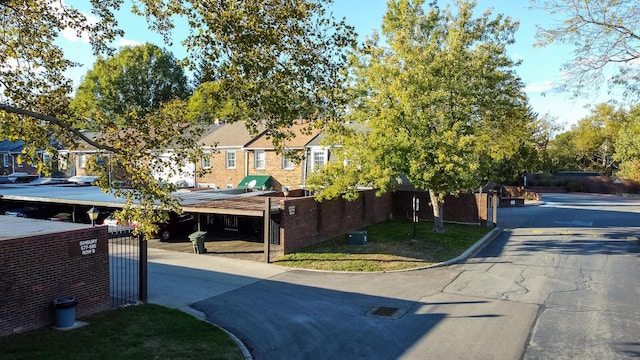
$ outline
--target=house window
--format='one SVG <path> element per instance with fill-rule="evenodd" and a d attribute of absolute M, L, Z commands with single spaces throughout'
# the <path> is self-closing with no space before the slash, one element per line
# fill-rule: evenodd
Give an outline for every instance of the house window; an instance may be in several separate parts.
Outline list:
<path fill-rule="evenodd" d="M 325 150 L 322 150 L 318 151 L 313 151 L 312 154 L 312 170 L 316 170 L 320 168 L 326 164 L 326 158 L 327 158 Z"/>
<path fill-rule="evenodd" d="M 257 169 L 265 169 L 265 151 L 263 150 L 257 150 L 255 151 L 254 168 Z"/>
<path fill-rule="evenodd" d="M 292 159 L 291 158 L 287 156 L 287 152 L 283 152 L 282 159 L 282 169 L 286 169 L 290 170 L 294 169 L 294 163 Z"/>
<path fill-rule="evenodd" d="M 229 169 L 235 169 L 236 167 L 236 152 L 234 151 L 227 151 L 226 154 L 226 168 Z"/>
<path fill-rule="evenodd" d="M 3 157 L 3 166 L 5 167 L 9 167 L 9 156 L 8 154 L 4 154 Z"/>
<path fill-rule="evenodd" d="M 86 168 L 87 160 L 87 159 L 85 154 L 81 154 L 79 158 L 79 168 L 83 168 L 82 169 Z"/>
<path fill-rule="evenodd" d="M 48 164 L 51 162 L 51 155 L 47 153 L 43 153 L 43 163 Z"/>
<path fill-rule="evenodd" d="M 203 169 L 210 169 L 211 167 L 211 154 L 209 153 L 205 153 L 201 159 L 201 165 Z"/>
<path fill-rule="evenodd" d="M 68 168 L 68 155 L 66 154 L 60 154 L 58 158 L 58 170 L 61 171 L 66 171 Z"/>

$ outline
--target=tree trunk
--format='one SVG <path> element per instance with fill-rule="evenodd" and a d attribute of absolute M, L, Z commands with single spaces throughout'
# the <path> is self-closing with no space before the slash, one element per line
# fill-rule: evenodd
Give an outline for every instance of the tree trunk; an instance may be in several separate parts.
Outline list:
<path fill-rule="evenodd" d="M 434 227 L 433 231 L 439 233 L 445 232 L 443 221 L 443 206 L 444 204 L 433 190 L 429 190 L 430 199 L 433 211 L 434 223 Z"/>

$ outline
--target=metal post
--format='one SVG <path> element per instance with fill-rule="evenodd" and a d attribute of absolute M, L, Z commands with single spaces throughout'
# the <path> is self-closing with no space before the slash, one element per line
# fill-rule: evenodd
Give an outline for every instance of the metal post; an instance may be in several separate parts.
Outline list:
<path fill-rule="evenodd" d="M 271 221 L 270 217 L 271 213 L 271 198 L 267 197 L 265 200 L 265 206 L 263 220 L 264 225 L 263 228 L 263 237 L 264 245 L 265 259 L 266 263 L 270 263 L 270 236 L 271 230 L 270 232 Z"/>
<path fill-rule="evenodd" d="M 419 216 L 417 212 L 419 211 L 419 200 L 414 194 L 412 202 L 413 216 L 413 238 L 415 239 L 417 235 L 416 234 L 416 228 L 418 220 L 418 216 Z"/>
<path fill-rule="evenodd" d="M 138 237 L 139 241 L 139 300 L 144 303 L 147 303 L 148 299 L 148 260 L 147 241 L 144 235 L 141 235 Z"/>
<path fill-rule="evenodd" d="M 493 214 L 493 226 L 495 227 L 497 224 L 497 217 L 499 202 L 498 194 L 495 192 L 494 191 L 492 195 L 493 199 L 493 210 L 492 208 Z"/>

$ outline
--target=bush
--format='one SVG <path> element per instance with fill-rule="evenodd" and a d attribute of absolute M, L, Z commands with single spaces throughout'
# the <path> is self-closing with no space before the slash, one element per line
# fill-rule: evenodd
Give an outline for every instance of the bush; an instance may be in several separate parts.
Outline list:
<path fill-rule="evenodd" d="M 537 180 L 531 181 L 530 186 L 549 187 L 554 187 L 567 186 L 567 180 L 561 178 L 557 178 L 552 175 L 544 175 Z"/>

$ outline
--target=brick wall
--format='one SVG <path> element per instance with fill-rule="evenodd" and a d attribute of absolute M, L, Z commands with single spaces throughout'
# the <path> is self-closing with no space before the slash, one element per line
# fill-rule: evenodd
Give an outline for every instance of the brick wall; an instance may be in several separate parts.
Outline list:
<path fill-rule="evenodd" d="M 380 197 L 376 196 L 374 191 L 360 191 L 358 200 L 352 202 L 341 199 L 337 199 L 318 202 L 312 197 L 279 199 L 284 209 L 281 219 L 281 244 L 279 249 L 271 249 L 287 254 L 307 246 L 377 223 L 385 221 L 392 217 L 412 217 L 412 200 L 414 193 L 420 200 L 420 208 L 418 215 L 421 220 L 433 220 L 433 215 L 427 192 L 400 191 L 386 194 Z M 444 214 L 444 220 L 448 221 L 475 224 L 486 224 L 489 217 L 488 198 L 489 194 L 462 194 L 458 196 L 449 196 L 445 197 Z"/>
<path fill-rule="evenodd" d="M 392 197 L 389 193 L 378 198 L 373 191 L 361 191 L 359 199 L 352 202 L 340 199 L 317 202 L 313 197 L 297 198 L 289 198 L 284 201 L 284 211 L 281 222 L 281 250 L 285 255 L 300 248 L 320 242 L 372 224 L 388 220 L 392 210 Z"/>
<path fill-rule="evenodd" d="M 283 164 L 282 155 L 272 150 L 265 150 L 265 169 L 255 169 L 255 151 L 249 151 L 248 168 L 248 175 L 269 175 L 272 177 L 271 182 L 273 191 L 281 191 L 283 186 L 287 186 L 291 189 L 295 188 L 299 188 L 303 181 L 302 178 L 302 173 L 303 163 L 294 163 L 292 169 L 282 169 Z M 297 155 L 303 150 L 296 151 Z"/>
<path fill-rule="evenodd" d="M 222 149 L 218 152 L 211 154 L 211 168 L 208 173 L 198 178 L 196 183 L 206 185 L 215 184 L 217 188 L 226 188 L 227 184 L 232 184 L 235 188 L 244 179 L 246 171 L 245 170 L 245 152 L 239 149 L 231 149 L 227 151 L 235 151 L 236 155 L 236 165 L 235 169 L 227 169 L 226 164 L 226 150 Z M 196 164 L 196 170 L 198 171 L 202 169 L 201 163 L 199 160 Z"/>
<path fill-rule="evenodd" d="M 444 221 L 457 222 L 475 224 L 481 224 L 487 221 L 487 193 L 480 194 L 461 194 L 457 196 L 446 196 L 444 200 L 443 213 L 443 217 Z M 405 217 L 411 220 L 413 211 L 412 208 L 412 201 L 414 194 L 419 200 L 419 208 L 418 215 L 421 220 L 433 220 L 433 212 L 432 208 L 429 204 L 430 200 L 428 192 L 423 191 L 398 191 L 394 193 L 394 213 L 398 216 Z"/>
<path fill-rule="evenodd" d="M 55 298 L 71 296 L 77 298 L 76 317 L 82 317 L 110 309 L 111 304 L 109 285 L 109 263 L 107 227 L 95 227 L 91 228 L 18 238 L 0 240 L 0 335 L 5 335 L 22 332 L 53 324 L 54 318 L 52 302 Z M 81 254 L 79 241 L 97 239 L 97 249 L 95 254 Z"/>

